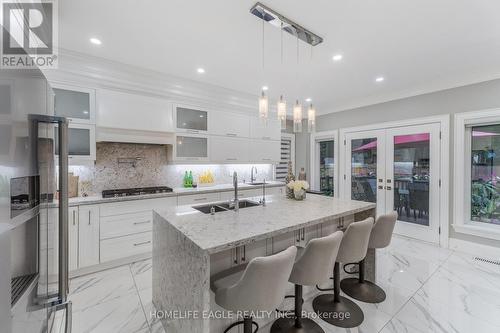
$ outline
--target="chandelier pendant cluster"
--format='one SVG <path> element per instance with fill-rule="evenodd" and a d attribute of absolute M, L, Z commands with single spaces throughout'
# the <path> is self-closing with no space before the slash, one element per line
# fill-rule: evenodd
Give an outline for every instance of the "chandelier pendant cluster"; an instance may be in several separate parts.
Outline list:
<path fill-rule="evenodd" d="M 283 62 L 283 39 L 282 35 L 283 31 L 290 33 L 297 38 L 297 64 L 298 62 L 298 46 L 299 39 L 313 46 L 317 45 L 323 41 L 322 38 L 266 6 L 258 2 L 250 9 L 250 13 L 258 17 L 262 20 L 262 64 L 264 70 L 264 23 L 266 22 L 276 27 L 279 27 L 281 31 L 281 58 Z M 293 107 L 292 118 L 293 116 L 293 131 L 297 133 L 302 132 L 303 110 L 298 98 Z M 263 123 L 267 124 L 269 116 L 269 100 L 264 89 L 263 89 L 259 98 L 259 117 Z M 287 111 L 287 103 L 281 94 L 276 106 L 277 116 L 282 129 L 286 129 Z M 308 132 L 314 132 L 316 123 L 316 109 L 310 103 L 307 113 L 307 126 Z"/>

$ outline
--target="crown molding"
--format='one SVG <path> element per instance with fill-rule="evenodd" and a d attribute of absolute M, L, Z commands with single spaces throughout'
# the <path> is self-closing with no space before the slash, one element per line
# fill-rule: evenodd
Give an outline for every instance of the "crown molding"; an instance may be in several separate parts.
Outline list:
<path fill-rule="evenodd" d="M 168 99 L 172 101 L 198 105 L 227 111 L 248 113 L 257 111 L 257 102 L 258 96 L 188 79 L 178 77 L 122 63 L 69 50 L 59 49 L 59 69 L 51 69 L 42 71 L 50 82 L 66 83 L 94 88 L 104 88 L 128 92 L 138 93 Z"/>

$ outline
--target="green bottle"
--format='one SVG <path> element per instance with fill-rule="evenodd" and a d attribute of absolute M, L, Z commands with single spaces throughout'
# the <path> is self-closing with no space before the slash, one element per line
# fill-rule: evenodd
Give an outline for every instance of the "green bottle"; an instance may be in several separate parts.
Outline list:
<path fill-rule="evenodd" d="M 188 186 L 188 173 L 186 170 L 185 173 L 183 180 L 183 187 L 187 188 Z"/>
<path fill-rule="evenodd" d="M 193 183 L 193 180 L 192 171 L 189 172 L 188 183 L 188 187 L 192 187 Z"/>

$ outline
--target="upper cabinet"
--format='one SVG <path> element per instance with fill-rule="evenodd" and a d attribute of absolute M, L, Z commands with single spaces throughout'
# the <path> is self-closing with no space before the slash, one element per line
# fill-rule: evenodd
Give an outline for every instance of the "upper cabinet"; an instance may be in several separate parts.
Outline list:
<path fill-rule="evenodd" d="M 244 137 L 248 138 L 250 131 L 250 117 L 245 115 L 223 112 L 213 112 L 210 116 L 210 133 L 214 135 L 226 136 L 231 137 Z"/>
<path fill-rule="evenodd" d="M 97 93 L 97 124 L 98 128 L 108 128 L 113 129 L 143 131 L 165 133 L 173 133 L 174 130 L 171 103 L 165 99 L 142 95 L 122 92 L 104 89 L 99 89 Z"/>
<path fill-rule="evenodd" d="M 204 133 L 208 132 L 209 116 L 209 112 L 197 108 L 187 107 L 179 105 L 174 105 L 174 113 L 177 132 L 200 133 Z"/>
<path fill-rule="evenodd" d="M 60 116 L 68 118 L 70 122 L 85 124 L 95 124 L 95 90 L 73 86 L 57 84 L 51 84 L 54 94 L 53 98 L 54 108 L 54 113 L 56 116 Z"/>
<path fill-rule="evenodd" d="M 255 139 L 270 140 L 274 140 L 278 141 L 281 140 L 281 132 L 280 121 L 273 119 L 268 119 L 267 124 L 263 123 L 258 117 L 251 117 L 250 124 L 250 137 Z"/>

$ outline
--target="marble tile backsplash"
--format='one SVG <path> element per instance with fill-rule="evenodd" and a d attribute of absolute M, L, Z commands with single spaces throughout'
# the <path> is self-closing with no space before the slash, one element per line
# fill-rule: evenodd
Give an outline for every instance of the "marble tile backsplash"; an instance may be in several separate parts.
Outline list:
<path fill-rule="evenodd" d="M 252 164 L 226 164 L 222 165 L 212 164 L 200 165 L 196 164 L 190 165 L 168 164 L 166 146 L 162 145 L 115 143 L 97 143 L 96 152 L 96 162 L 94 166 L 70 166 L 69 171 L 80 177 L 80 192 L 82 187 L 82 182 L 89 184 L 90 195 L 99 194 L 106 189 L 111 189 L 154 186 L 160 186 L 181 187 L 184 171 L 192 171 L 196 181 L 199 174 L 211 169 L 215 179 L 215 184 L 231 183 L 233 170 L 237 172 L 240 182 L 250 181 L 250 177 Z M 274 180 L 274 166 L 270 164 L 254 164 L 257 168 L 256 180 Z"/>

